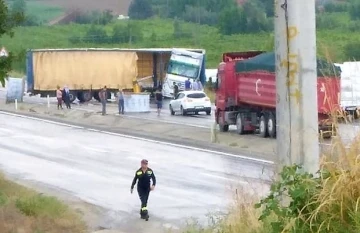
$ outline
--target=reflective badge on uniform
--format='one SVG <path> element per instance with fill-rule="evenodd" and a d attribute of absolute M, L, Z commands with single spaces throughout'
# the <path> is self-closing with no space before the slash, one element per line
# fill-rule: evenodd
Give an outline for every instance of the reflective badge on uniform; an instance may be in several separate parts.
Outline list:
<path fill-rule="evenodd" d="M 142 175 L 142 172 L 140 171 L 135 174 L 139 175 Z"/>
<path fill-rule="evenodd" d="M 152 171 L 147 171 L 148 176 L 149 175 L 152 175 Z"/>

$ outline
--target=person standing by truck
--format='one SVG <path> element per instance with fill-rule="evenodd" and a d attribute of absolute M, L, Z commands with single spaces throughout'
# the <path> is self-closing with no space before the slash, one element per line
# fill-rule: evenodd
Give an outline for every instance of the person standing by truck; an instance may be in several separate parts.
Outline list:
<path fill-rule="evenodd" d="M 157 111 L 159 117 L 161 112 L 162 106 L 163 96 L 161 92 L 161 91 L 160 87 L 156 92 L 155 94 L 155 98 L 157 106 Z"/>
<path fill-rule="evenodd" d="M 118 105 L 119 115 L 122 114 L 124 114 L 124 94 L 122 89 L 119 89 L 119 93 L 118 91 L 117 96 Z"/>
<path fill-rule="evenodd" d="M 66 105 L 67 109 L 71 109 L 70 100 L 70 92 L 68 87 L 66 86 L 68 85 L 65 85 L 63 91 L 63 98 Z"/>
<path fill-rule="evenodd" d="M 185 90 L 187 91 L 191 90 L 191 82 L 189 77 L 185 82 Z"/>
<path fill-rule="evenodd" d="M 57 105 L 58 111 L 60 108 L 63 109 L 62 105 L 63 97 L 62 99 L 63 94 L 61 90 L 60 91 L 60 86 L 57 86 L 56 94 L 57 100 Z"/>
<path fill-rule="evenodd" d="M 141 218 L 146 220 L 147 221 L 149 217 L 148 213 L 147 204 L 149 196 L 150 191 L 154 191 L 156 183 L 156 178 L 152 169 L 148 167 L 148 160 L 144 159 L 141 162 L 141 167 L 135 172 L 135 176 L 131 185 L 130 191 L 132 195 L 133 191 L 133 190 L 136 183 L 137 181 L 137 189 L 139 197 L 141 201 L 141 207 L 140 214 Z M 150 187 L 150 181 L 152 181 L 152 185 Z"/>
<path fill-rule="evenodd" d="M 173 96 L 174 94 L 174 100 L 179 92 L 179 86 L 175 83 L 177 82 L 173 82 L 173 94 L 174 92 Z"/>
<path fill-rule="evenodd" d="M 104 88 L 99 92 L 99 96 L 102 106 L 102 115 L 106 115 L 106 111 L 107 95 L 107 88 L 105 85 Z"/>

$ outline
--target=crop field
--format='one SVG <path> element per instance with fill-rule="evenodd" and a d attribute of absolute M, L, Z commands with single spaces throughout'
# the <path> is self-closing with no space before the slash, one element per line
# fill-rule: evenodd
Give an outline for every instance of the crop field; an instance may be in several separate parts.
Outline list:
<path fill-rule="evenodd" d="M 77 9 L 87 11 L 99 10 L 100 11 L 107 10 L 111 10 L 116 14 L 120 14 L 127 15 L 128 8 L 131 2 L 131 0 L 70 0 L 34 0 L 31 2 L 39 3 L 43 3 L 41 4 L 48 5 L 62 8 L 66 11 L 69 11 Z"/>

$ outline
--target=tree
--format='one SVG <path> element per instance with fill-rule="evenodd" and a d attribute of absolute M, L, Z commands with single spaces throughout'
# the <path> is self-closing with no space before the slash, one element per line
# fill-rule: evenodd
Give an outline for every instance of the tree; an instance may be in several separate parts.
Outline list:
<path fill-rule="evenodd" d="M 133 0 L 129 8 L 128 13 L 129 17 L 132 19 L 145 19 L 149 18 L 153 16 L 153 13 L 151 3 L 147 0 Z"/>
<path fill-rule="evenodd" d="M 6 34 L 12 36 L 13 36 L 13 31 L 14 27 L 18 25 L 24 20 L 24 16 L 23 13 L 19 12 L 15 13 L 13 12 L 9 12 L 6 2 L 4 0 L 0 0 L 0 38 L 4 35 Z M 8 57 L 0 57 L 0 82 L 4 87 L 6 76 L 7 78 L 8 73 L 11 69 L 11 65 L 14 58 L 12 52 L 10 52 Z"/>
<path fill-rule="evenodd" d="M 360 2 L 356 1 L 354 1 L 351 5 L 350 3 L 349 13 L 352 20 L 356 20 L 360 19 Z"/>
<path fill-rule="evenodd" d="M 26 4 L 25 0 L 14 0 L 11 6 L 11 12 L 14 13 L 20 13 L 25 14 L 26 12 Z"/>

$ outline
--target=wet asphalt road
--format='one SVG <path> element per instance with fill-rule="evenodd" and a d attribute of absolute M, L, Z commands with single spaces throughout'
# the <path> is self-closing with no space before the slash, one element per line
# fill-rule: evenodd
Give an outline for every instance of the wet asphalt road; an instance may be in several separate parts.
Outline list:
<path fill-rule="evenodd" d="M 269 180 L 271 175 L 271 168 L 265 165 L 239 159 L 235 157 L 219 155 L 214 152 L 203 152 L 166 145 L 156 142 L 149 142 L 91 131 L 81 128 L 59 125 L 28 119 L 0 114 L 0 165 L 2 170 L 9 175 L 24 180 L 39 182 L 43 185 L 59 189 L 92 204 L 102 207 L 109 211 L 108 227 L 124 227 L 127 223 L 138 220 L 139 201 L 135 192 L 132 196 L 129 191 L 132 179 L 141 159 L 147 157 L 150 166 L 157 176 L 158 184 L 155 191 L 151 193 L 149 205 L 152 220 L 162 224 L 169 224 L 176 226 L 191 217 L 203 220 L 208 213 L 217 211 L 224 212 L 228 205 L 235 187 L 243 187 L 250 192 L 259 194 L 266 193 L 268 186 L 258 179 Z"/>

